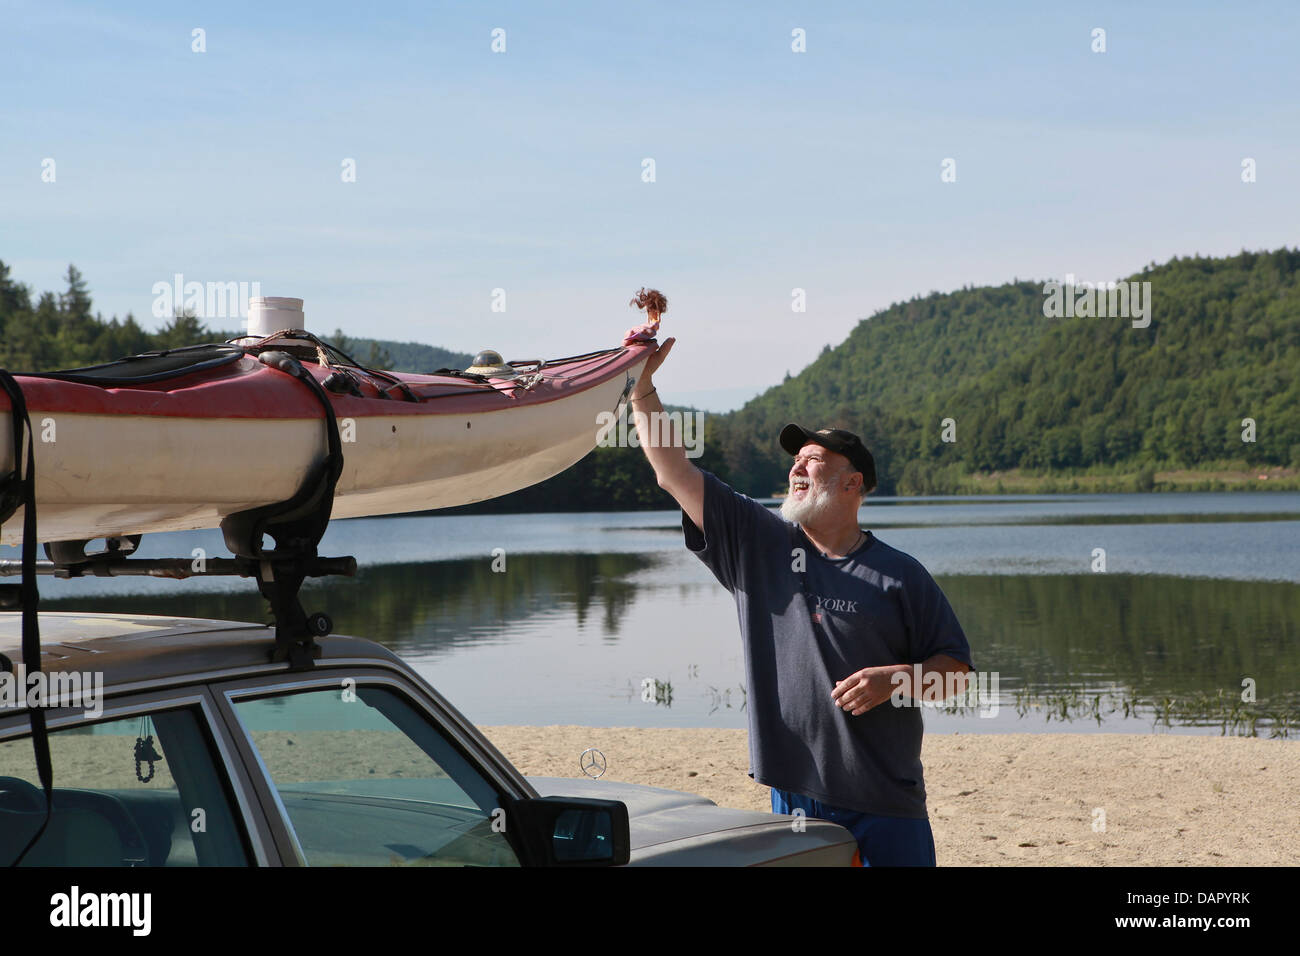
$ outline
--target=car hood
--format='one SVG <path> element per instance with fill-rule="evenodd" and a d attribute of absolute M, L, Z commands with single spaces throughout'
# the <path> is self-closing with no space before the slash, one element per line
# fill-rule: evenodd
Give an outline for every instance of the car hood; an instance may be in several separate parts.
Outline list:
<path fill-rule="evenodd" d="M 618 800 L 628 807 L 633 864 L 646 865 L 755 865 L 806 864 L 811 856 L 831 865 L 848 863 L 857 847 L 852 835 L 839 825 L 816 819 L 798 819 L 785 815 L 720 807 L 707 798 L 698 795 L 640 785 L 575 778 L 531 777 L 527 779 L 540 795 Z"/>

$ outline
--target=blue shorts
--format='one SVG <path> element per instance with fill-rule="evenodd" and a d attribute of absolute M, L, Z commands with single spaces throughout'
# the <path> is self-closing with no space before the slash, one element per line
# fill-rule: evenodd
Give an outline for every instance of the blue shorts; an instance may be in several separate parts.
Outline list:
<path fill-rule="evenodd" d="M 773 813 L 792 814 L 795 809 L 802 809 L 805 815 L 837 823 L 850 831 L 857 841 L 863 866 L 936 866 L 936 857 L 932 831 L 928 819 L 875 815 L 829 806 L 805 796 L 773 788 L 771 797 Z"/>

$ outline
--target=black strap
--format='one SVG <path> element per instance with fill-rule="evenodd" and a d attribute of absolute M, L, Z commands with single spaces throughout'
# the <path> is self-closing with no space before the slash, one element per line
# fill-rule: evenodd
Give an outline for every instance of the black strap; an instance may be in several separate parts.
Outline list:
<path fill-rule="evenodd" d="M 298 359 L 280 349 L 258 353 L 258 361 L 300 379 L 312 392 L 323 408 L 328 450 L 324 460 L 309 470 L 307 477 L 295 495 L 286 501 L 227 515 L 220 524 L 227 547 L 240 558 L 257 561 L 261 567 L 257 576 L 259 590 L 270 604 L 276 627 L 276 645 L 271 658 L 276 661 L 288 660 L 292 667 L 310 667 L 320 651 L 313 638 L 327 634 L 333 625 L 324 614 L 306 615 L 299 599 L 299 591 L 306 576 L 317 573 L 322 563 L 316 551 L 331 516 L 336 484 L 343 470 L 343 455 L 337 420 L 330 396 Z M 262 547 L 263 535 L 271 536 L 276 546 L 269 552 Z"/>
<path fill-rule="evenodd" d="M 10 483 L 17 479 L 21 486 L 23 522 L 21 601 L 22 613 L 22 652 L 26 681 L 41 671 L 41 653 L 37 610 L 39 601 L 35 570 L 37 538 L 34 451 L 30 419 L 21 387 L 13 375 L 6 370 L 0 368 L 0 384 L 10 399 L 13 440 L 14 471 L 9 478 Z M 41 826 L 11 865 L 17 867 L 48 828 L 52 810 L 52 768 L 43 703 L 28 708 L 36 765 L 45 796 L 46 812 Z M 26 468 L 22 468 L 22 446 L 25 433 L 27 447 Z"/>
<path fill-rule="evenodd" d="M 261 544 L 263 535 L 268 534 L 276 541 L 276 550 L 283 548 L 297 550 L 309 556 L 315 556 L 315 549 L 327 526 L 331 514 L 336 484 L 343 470 L 343 453 L 336 414 L 330 396 L 300 361 L 281 351 L 267 351 L 257 355 L 260 362 L 296 378 L 309 388 L 323 409 L 327 443 L 325 460 L 310 470 L 304 483 L 290 499 L 226 516 L 221 523 L 226 545 L 236 555 L 260 560 L 265 557 Z"/>

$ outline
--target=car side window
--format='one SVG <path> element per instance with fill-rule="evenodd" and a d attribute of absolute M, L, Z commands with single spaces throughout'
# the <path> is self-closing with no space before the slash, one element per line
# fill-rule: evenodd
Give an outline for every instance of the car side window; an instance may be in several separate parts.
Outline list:
<path fill-rule="evenodd" d="M 247 866 L 246 845 L 198 715 L 190 709 L 175 709 L 52 731 L 48 737 L 53 773 L 53 808 L 46 831 L 21 861 L 23 866 Z M 0 742 L 0 865 L 11 865 L 46 819 L 46 803 L 36 769 L 31 737 L 25 736 Z"/>
<path fill-rule="evenodd" d="M 301 850 L 309 865 L 476 866 L 519 866 L 519 861 L 504 833 L 506 822 L 497 791 L 425 716 L 395 692 L 383 687 L 354 686 L 349 680 L 343 687 L 232 701 L 278 793 Z"/>

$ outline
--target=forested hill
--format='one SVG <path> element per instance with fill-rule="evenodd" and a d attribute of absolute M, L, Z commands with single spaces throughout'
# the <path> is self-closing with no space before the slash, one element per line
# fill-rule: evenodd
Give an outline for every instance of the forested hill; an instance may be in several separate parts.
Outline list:
<path fill-rule="evenodd" d="M 362 364 L 372 368 L 390 369 L 426 374 L 445 368 L 463 369 L 469 367 L 473 358 L 470 354 L 457 352 L 420 343 L 347 337 L 339 329 L 326 339 Z"/>
<path fill-rule="evenodd" d="M 897 304 L 859 323 L 842 345 L 828 349 L 808 368 L 729 415 L 712 418 L 708 435 L 737 487 L 762 495 L 784 487 L 789 458 L 776 447 L 775 436 L 786 421 L 851 428 L 862 434 L 876 456 L 882 491 L 956 491 L 964 475 L 1017 468 L 1079 474 L 1087 470 L 1197 468 L 1211 464 L 1300 467 L 1300 251 L 1286 250 L 1225 258 L 1182 258 L 1135 273 L 1129 281 L 1150 283 L 1150 325 L 1137 329 L 1130 317 L 1047 317 L 1043 282 L 1024 282 L 938 294 Z M 1245 418 L 1255 420 L 1255 442 L 1242 441 Z"/>
<path fill-rule="evenodd" d="M 464 369 L 472 364 L 473 356 L 467 353 L 456 352 L 442 348 L 411 342 L 398 342 L 379 340 L 375 344 L 392 358 L 392 368 L 403 371 L 408 371 L 426 374 L 444 368 Z"/>

